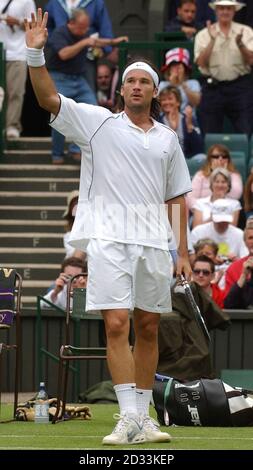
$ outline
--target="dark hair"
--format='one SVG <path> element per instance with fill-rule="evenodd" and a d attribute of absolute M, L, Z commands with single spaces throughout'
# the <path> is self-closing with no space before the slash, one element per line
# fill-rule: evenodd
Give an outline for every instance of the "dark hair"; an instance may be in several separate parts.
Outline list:
<path fill-rule="evenodd" d="M 210 267 L 212 273 L 214 273 L 215 269 L 215 265 L 213 261 L 208 256 L 204 255 L 199 255 L 201 256 L 196 257 L 193 263 L 193 270 L 195 265 L 198 262 L 202 262 L 209 263 Z"/>
<path fill-rule="evenodd" d="M 253 208 L 253 193 L 251 189 L 251 188 L 253 181 L 253 173 L 251 173 L 248 177 L 246 182 L 245 185 L 243 197 L 244 201 L 244 211 L 248 212 L 252 210 Z"/>
<path fill-rule="evenodd" d="M 77 267 L 81 269 L 83 273 L 84 272 L 87 273 L 87 262 L 86 262 L 80 258 L 76 257 L 72 256 L 74 257 L 69 257 L 64 259 L 61 266 L 61 272 L 64 272 L 64 269 L 68 266 Z"/>
<path fill-rule="evenodd" d="M 213 240 L 209 238 L 202 238 L 204 239 L 199 239 L 197 242 L 193 247 L 196 253 L 207 245 L 211 247 L 216 255 L 217 255 L 218 251 L 219 248 L 217 243 Z"/>
<path fill-rule="evenodd" d="M 160 119 L 159 118 L 160 112 L 160 104 L 157 98 L 156 96 L 156 98 L 152 98 L 150 110 L 150 116 L 156 120 Z M 138 61 L 144 62 L 147 63 L 157 74 L 159 78 L 159 71 L 155 65 L 152 62 L 145 58 L 141 57 L 134 57 L 127 63 L 123 71 L 130 65 Z M 124 108 L 124 99 L 121 95 L 122 109 Z"/>
<path fill-rule="evenodd" d="M 65 229 L 66 231 L 70 231 L 72 228 L 75 218 L 72 214 L 72 211 L 74 207 L 78 202 L 78 196 L 74 196 L 76 197 L 72 198 L 69 204 L 68 208 L 68 212 L 64 217 L 65 221 L 66 219 L 66 224 Z"/>
<path fill-rule="evenodd" d="M 191 3 L 195 5 L 196 7 L 196 0 L 180 0 L 179 8 L 183 6 L 184 4 Z"/>

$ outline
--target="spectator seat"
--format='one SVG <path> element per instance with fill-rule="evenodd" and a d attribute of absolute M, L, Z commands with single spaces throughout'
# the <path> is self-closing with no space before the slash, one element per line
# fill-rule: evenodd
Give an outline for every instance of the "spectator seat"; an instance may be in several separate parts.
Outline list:
<path fill-rule="evenodd" d="M 239 387 L 253 390 L 253 369 L 222 369 L 221 372 L 221 379 L 226 383 L 234 387 Z"/>
<path fill-rule="evenodd" d="M 219 134 L 213 133 L 207 133 L 205 136 L 205 149 L 207 150 L 211 145 L 218 144 L 222 144 L 227 146 L 231 152 L 238 151 L 243 152 L 244 156 L 245 164 L 247 164 L 249 156 L 249 145 L 248 138 L 246 134 L 233 134 L 223 133 Z"/>

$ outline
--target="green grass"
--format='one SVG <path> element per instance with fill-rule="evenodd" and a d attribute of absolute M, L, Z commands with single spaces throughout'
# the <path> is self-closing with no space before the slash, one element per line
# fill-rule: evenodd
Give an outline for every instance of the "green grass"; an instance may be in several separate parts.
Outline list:
<path fill-rule="evenodd" d="M 89 405 L 91 409 L 93 416 L 90 421 L 78 420 L 68 421 L 54 425 L 50 424 L 36 424 L 32 422 L 15 422 L 0 424 L 0 451 L 4 449 L 75 449 L 79 450 L 100 449 L 112 449 L 112 446 L 101 446 L 102 437 L 110 433 L 114 425 L 113 414 L 118 411 L 117 405 Z M 253 427 L 235 428 L 182 427 L 175 427 L 165 428 L 162 430 L 169 431 L 172 437 L 171 443 L 167 444 L 160 444 L 146 443 L 135 446 L 135 449 L 142 449 L 203 450 L 253 450 Z M 11 418 L 12 412 L 12 405 L 2 405 L 1 410 L 1 419 Z M 117 449 L 123 448 L 129 448 L 129 446 L 117 446 Z M 154 410 L 151 415 L 155 416 Z"/>

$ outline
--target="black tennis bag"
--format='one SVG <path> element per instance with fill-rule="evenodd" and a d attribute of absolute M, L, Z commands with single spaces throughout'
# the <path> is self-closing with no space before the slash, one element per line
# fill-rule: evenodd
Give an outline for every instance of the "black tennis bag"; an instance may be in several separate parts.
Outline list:
<path fill-rule="evenodd" d="M 253 426 L 253 399 L 247 396 L 248 391 L 234 388 L 226 384 L 219 379 L 203 379 L 195 380 L 190 382 L 182 383 L 172 378 L 162 376 L 164 379 L 156 380 L 153 390 L 153 397 L 158 420 L 161 425 L 204 426 L 228 427 L 237 426 Z M 229 403 L 231 399 L 233 403 Z"/>

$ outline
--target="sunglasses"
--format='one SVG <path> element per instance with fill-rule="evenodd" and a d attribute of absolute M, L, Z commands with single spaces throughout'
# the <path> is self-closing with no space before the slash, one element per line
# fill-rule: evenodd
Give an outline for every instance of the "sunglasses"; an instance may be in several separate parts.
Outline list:
<path fill-rule="evenodd" d="M 224 159 L 228 159 L 230 158 L 226 155 L 222 154 L 212 154 L 211 157 L 213 159 L 217 159 L 221 158 Z"/>
<path fill-rule="evenodd" d="M 206 269 L 193 269 L 193 273 L 197 275 L 199 275 L 201 273 L 205 276 L 209 276 L 211 273 L 212 272 Z"/>

